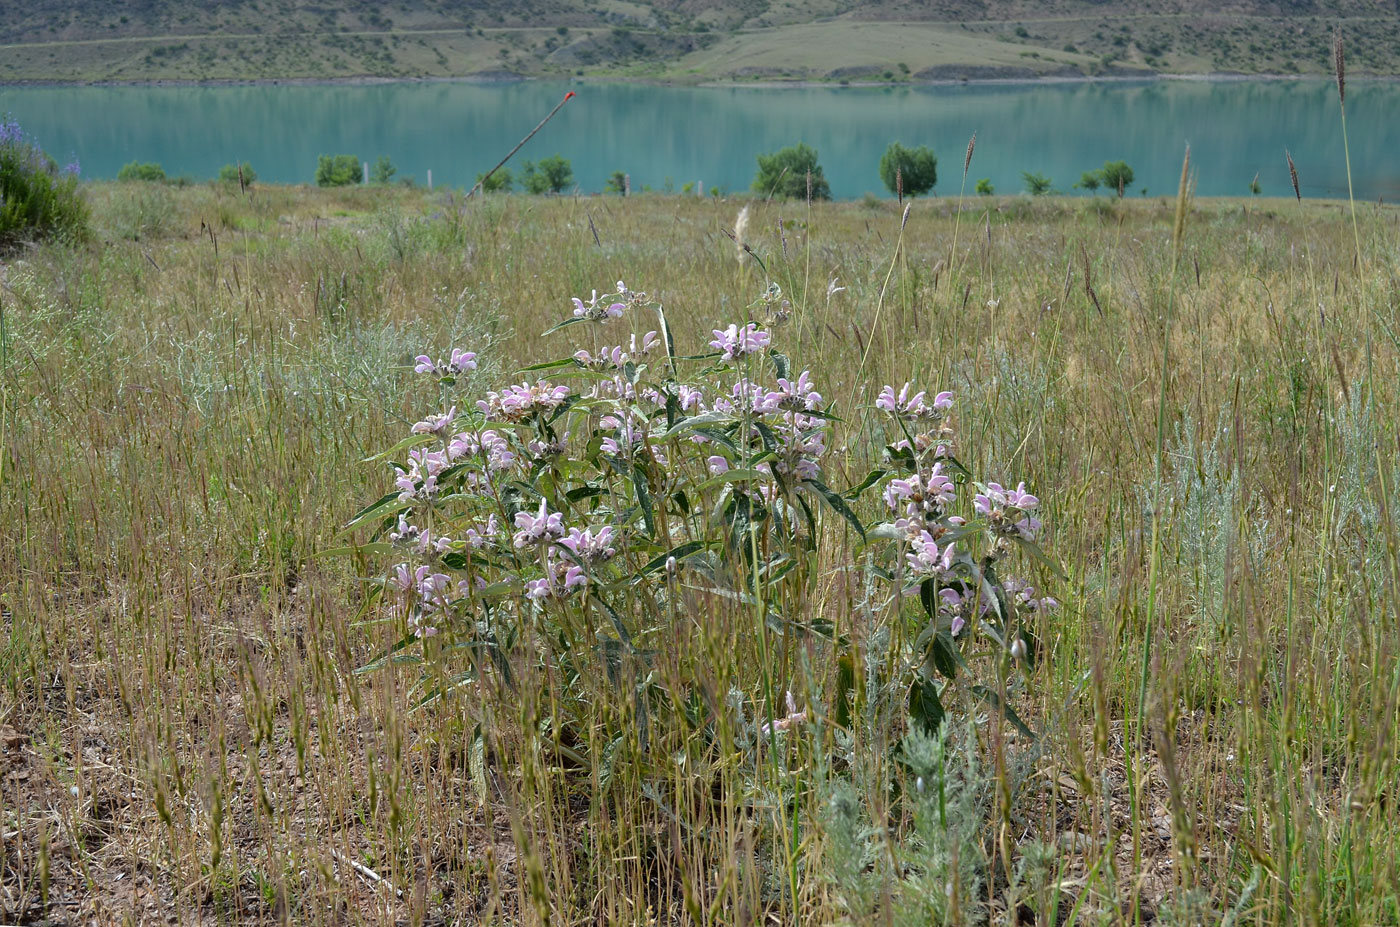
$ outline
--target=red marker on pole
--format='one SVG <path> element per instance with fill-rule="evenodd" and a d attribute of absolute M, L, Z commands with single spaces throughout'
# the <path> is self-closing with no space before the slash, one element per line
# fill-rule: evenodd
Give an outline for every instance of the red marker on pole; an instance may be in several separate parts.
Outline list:
<path fill-rule="evenodd" d="M 576 96 L 575 91 L 569 91 L 548 115 L 507 154 L 498 164 L 485 174 L 481 178 L 469 192 L 466 198 L 471 198 L 495 172 L 503 166 L 565 105 L 568 101 Z"/>

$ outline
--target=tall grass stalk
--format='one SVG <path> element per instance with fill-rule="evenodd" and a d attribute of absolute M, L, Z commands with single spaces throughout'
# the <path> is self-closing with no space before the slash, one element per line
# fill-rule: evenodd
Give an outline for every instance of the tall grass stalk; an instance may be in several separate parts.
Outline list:
<path fill-rule="evenodd" d="M 1362 256 L 1353 187 L 1349 150 L 1349 139 L 1346 122 L 1345 95 L 1345 63 L 1344 44 L 1341 30 L 1338 28 L 1334 37 L 1334 65 L 1336 81 L 1339 97 L 1339 103 L 1344 149 L 1344 155 L 1348 185 L 1348 198 L 1351 214 L 1355 247 L 1355 253 L 1358 271 L 1361 269 Z"/>

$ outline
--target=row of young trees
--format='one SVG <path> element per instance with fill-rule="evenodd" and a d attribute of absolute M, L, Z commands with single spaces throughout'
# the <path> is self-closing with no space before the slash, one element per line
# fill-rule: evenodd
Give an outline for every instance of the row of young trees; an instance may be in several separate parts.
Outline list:
<path fill-rule="evenodd" d="M 758 157 L 758 170 L 751 187 L 754 192 L 770 198 L 830 200 L 830 188 L 814 148 L 802 142 Z M 887 191 L 902 198 L 929 194 L 937 183 L 937 158 L 928 146 L 907 147 L 896 141 L 889 146 L 879 161 L 879 176 Z M 476 178 L 483 192 L 507 192 L 517 187 L 530 194 L 564 193 L 575 182 L 571 162 L 558 153 L 537 161 L 525 161 L 518 177 L 507 167 Z M 362 183 L 365 164 L 354 154 L 319 156 L 315 177 L 318 187 L 335 187 Z M 1106 161 L 1100 169 L 1085 172 L 1072 187 L 1095 193 L 1101 188 L 1122 197 L 1134 181 L 1134 171 L 1125 161 Z M 169 180 L 160 164 L 133 162 L 122 167 L 117 180 L 163 182 Z M 217 178 L 220 182 L 250 185 L 258 176 L 249 163 L 243 162 L 223 166 Z M 388 156 L 380 156 L 369 170 L 370 183 L 389 184 L 398 172 Z M 1038 196 L 1054 192 L 1053 181 L 1042 173 L 1022 172 L 1026 192 Z M 604 192 L 623 194 L 629 192 L 626 175 L 618 170 L 607 179 Z M 995 190 L 988 177 L 976 181 L 975 193 L 992 196 Z"/>

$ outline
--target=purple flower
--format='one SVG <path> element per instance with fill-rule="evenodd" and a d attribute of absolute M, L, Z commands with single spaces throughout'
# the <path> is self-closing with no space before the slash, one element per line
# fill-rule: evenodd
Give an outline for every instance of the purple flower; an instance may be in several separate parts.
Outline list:
<path fill-rule="evenodd" d="M 416 373 L 429 374 L 437 374 L 439 370 L 432 358 L 427 355 L 418 355 L 415 359 L 416 363 L 414 369 Z"/>
<path fill-rule="evenodd" d="M 944 472 L 942 462 L 937 462 L 926 478 L 917 473 L 907 479 L 894 479 L 886 486 L 884 497 L 887 505 L 892 513 L 899 513 L 902 506 L 906 515 L 911 518 L 931 514 L 939 514 L 953 501 L 955 489 L 952 481 Z"/>
<path fill-rule="evenodd" d="M 460 374 L 479 368 L 476 359 L 477 355 L 473 352 L 467 352 L 454 348 L 451 353 L 448 367 L 453 373 Z"/>
<path fill-rule="evenodd" d="M 933 421 L 944 417 L 953 404 L 953 393 L 946 391 L 938 393 L 932 403 L 925 402 L 927 392 L 921 391 L 911 394 L 914 384 L 906 382 L 897 395 L 892 386 L 885 385 L 875 402 L 876 407 L 896 417 L 910 421 Z"/>
<path fill-rule="evenodd" d="M 527 383 L 510 386 L 498 393 L 494 391 L 488 392 L 487 399 L 477 402 L 477 407 L 490 418 L 512 422 L 519 421 L 535 413 L 554 411 L 570 397 L 570 388 L 561 385 L 556 386 L 542 380 L 533 386 Z"/>
<path fill-rule="evenodd" d="M 592 292 L 591 299 L 586 303 L 576 296 L 571 299 L 575 307 L 573 314 L 575 318 L 582 318 L 604 323 L 611 318 L 621 317 L 626 307 L 624 303 L 618 302 L 600 305 L 599 296 L 595 288 Z"/>
<path fill-rule="evenodd" d="M 793 411 L 814 411 L 820 408 L 823 398 L 812 385 L 809 371 L 803 371 L 795 381 L 779 377 L 777 383 L 780 389 L 779 404 L 782 408 Z"/>
<path fill-rule="evenodd" d="M 412 434 L 436 434 L 440 435 L 445 432 L 455 419 L 457 410 L 454 405 L 445 413 L 430 416 L 424 420 L 414 424 L 411 429 Z"/>
<path fill-rule="evenodd" d="M 576 528 L 570 529 L 567 537 L 561 538 L 558 543 L 572 552 L 578 560 L 591 564 L 603 563 L 616 555 L 616 550 L 612 545 L 614 530 L 612 526 L 603 526 L 595 533 L 592 528 L 582 531 Z"/>
<path fill-rule="evenodd" d="M 911 546 L 912 548 L 906 555 L 906 560 L 917 573 L 939 575 L 951 571 L 954 549 L 951 544 L 940 550 L 932 535 L 924 530 Z"/>
<path fill-rule="evenodd" d="M 517 530 L 513 538 L 513 545 L 520 550 L 549 540 L 561 538 L 564 533 L 561 513 L 548 511 L 546 500 L 542 500 L 537 516 L 526 512 L 519 512 L 515 515 L 514 520 Z"/>
<path fill-rule="evenodd" d="M 724 330 L 711 330 L 715 338 L 709 342 L 710 346 L 721 352 L 723 362 L 732 362 L 740 357 L 760 352 L 767 348 L 770 342 L 770 334 L 758 328 L 754 323 L 750 322 L 741 329 L 733 323 Z"/>

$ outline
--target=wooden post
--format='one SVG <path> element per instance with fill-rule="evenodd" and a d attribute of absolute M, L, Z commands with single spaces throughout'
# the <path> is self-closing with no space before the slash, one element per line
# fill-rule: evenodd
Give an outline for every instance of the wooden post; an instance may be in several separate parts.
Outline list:
<path fill-rule="evenodd" d="M 427 187 L 430 192 L 433 187 L 432 170 L 428 168 L 427 173 Z"/>
<path fill-rule="evenodd" d="M 631 191 L 630 178 L 630 174 L 624 174 L 623 193 L 624 196 L 629 196 Z"/>
<path fill-rule="evenodd" d="M 369 169 L 367 161 L 362 163 L 362 183 L 366 185 L 369 183 Z"/>

